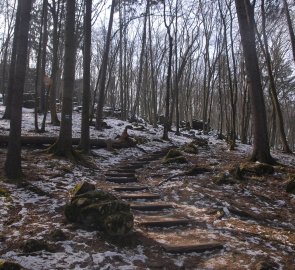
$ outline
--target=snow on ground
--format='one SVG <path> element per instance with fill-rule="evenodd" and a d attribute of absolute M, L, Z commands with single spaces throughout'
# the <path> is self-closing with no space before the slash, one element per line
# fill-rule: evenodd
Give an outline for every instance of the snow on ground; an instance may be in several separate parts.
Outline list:
<path fill-rule="evenodd" d="M 124 243 L 109 241 L 99 232 L 86 231 L 66 222 L 63 213 L 63 207 L 69 198 L 71 189 L 80 181 L 88 181 L 96 184 L 99 188 L 110 189 L 110 185 L 104 181 L 103 172 L 126 160 L 135 160 L 139 157 L 172 146 L 178 146 L 192 141 L 184 131 L 185 136 L 177 136 L 170 132 L 171 142 L 161 141 L 162 127 L 155 128 L 144 123 L 145 131 L 128 130 L 130 137 L 141 137 L 144 142 L 139 147 L 109 151 L 105 149 L 94 149 L 95 156 L 92 161 L 98 165 L 98 169 L 91 169 L 63 160 L 50 157 L 38 150 L 23 147 L 23 168 L 30 186 L 17 186 L 0 181 L 0 187 L 10 191 L 10 196 L 0 196 L 0 258 L 12 259 L 27 269 L 120 269 L 124 270 L 143 269 L 254 269 L 260 260 L 269 260 L 276 263 L 276 269 L 294 269 L 295 231 L 294 221 L 295 195 L 285 194 L 283 189 L 287 174 L 282 170 L 277 170 L 271 179 L 255 178 L 240 184 L 217 186 L 212 180 L 213 176 L 224 170 L 228 172 L 228 166 L 248 156 L 252 146 L 239 144 L 234 151 L 229 151 L 225 142 L 214 138 L 214 134 L 209 136 L 200 136 L 209 140 L 209 148 L 200 148 L 197 155 L 187 154 L 189 164 L 163 166 L 160 160 L 154 161 L 139 173 L 138 177 L 142 183 L 150 185 L 152 190 L 161 194 L 163 200 L 174 204 L 178 214 L 183 214 L 195 221 L 197 225 L 178 229 L 145 230 L 141 228 Z M 165 252 L 152 242 L 150 238 L 163 243 L 185 239 L 192 242 L 196 239 L 209 239 L 224 242 L 225 246 L 221 251 L 215 252 L 181 254 L 172 254 Z M 50 114 L 48 116 L 45 134 L 34 134 L 33 110 L 23 108 L 22 134 L 37 136 L 57 136 L 59 128 L 50 125 Z M 113 118 L 107 118 L 105 123 L 112 128 L 98 131 L 91 127 L 91 138 L 116 139 L 129 123 Z M 24 253 L 20 246 L 26 239 L 44 239 L 51 245 L 48 250 L 29 253 Z M 195 164 L 207 166 L 211 171 L 195 176 L 180 176 L 158 187 L 159 183 L 170 176 L 180 174 Z M 273 152 L 274 156 L 284 165 L 295 166 L 294 156 Z M 73 116 L 73 137 L 80 137 L 80 114 L 75 112 Z M 0 120 L 0 134 L 8 134 L 10 123 L 6 120 Z M 59 228 L 65 235 L 65 239 L 54 241 L 50 235 Z M 4 161 L 6 149 L 0 147 L 0 158 Z M 0 105 L 0 117 L 4 111 L 4 107 Z M 38 116 L 41 123 L 42 116 Z"/>

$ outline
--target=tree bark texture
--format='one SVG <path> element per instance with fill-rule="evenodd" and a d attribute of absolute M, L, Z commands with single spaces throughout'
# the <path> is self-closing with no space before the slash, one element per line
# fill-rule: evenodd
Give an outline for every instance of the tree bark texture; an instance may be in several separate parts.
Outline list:
<path fill-rule="evenodd" d="M 255 33 L 254 28 L 255 24 L 254 17 L 254 6 L 252 6 L 249 0 L 235 0 L 236 8 L 239 24 L 241 39 L 245 61 L 246 69 L 248 77 L 248 81 L 251 98 L 251 104 L 253 119 L 253 133 L 254 137 L 253 144 L 253 152 L 250 160 L 268 163 L 274 163 L 273 159 L 270 154 L 268 135 L 267 129 L 265 105 L 264 100 L 259 68 L 258 64 L 258 60 L 255 43 Z"/>
<path fill-rule="evenodd" d="M 76 50 L 75 27 L 75 1 L 67 0 L 66 5 L 66 15 L 65 38 L 65 47 L 64 70 L 64 84 L 62 100 L 62 107 L 61 124 L 59 136 L 55 146 L 56 148 L 54 152 L 58 155 L 65 156 L 71 155 L 72 149 L 72 102 L 74 85 L 75 77 L 75 54 Z"/>
<path fill-rule="evenodd" d="M 90 80 L 91 72 L 90 74 L 91 56 L 91 24 L 92 4 L 92 0 L 86 0 L 85 3 L 84 27 L 84 42 L 83 65 L 83 82 L 82 113 L 81 134 L 81 138 L 79 146 L 80 150 L 81 148 L 85 153 L 89 152 L 90 147 L 89 128 L 90 106 Z"/>
<path fill-rule="evenodd" d="M 102 129 L 103 109 L 105 96 L 106 82 L 107 71 L 109 54 L 111 43 L 111 35 L 113 22 L 113 18 L 115 7 L 116 1 L 112 0 L 112 4 L 111 6 L 109 22 L 107 35 L 106 40 L 105 48 L 104 52 L 101 66 L 101 70 L 99 86 L 99 93 L 97 109 L 96 120 L 96 129 L 100 130 Z"/>
<path fill-rule="evenodd" d="M 29 25 L 30 21 L 30 16 L 32 5 L 32 0 L 19 0 L 18 4 L 20 7 L 19 17 L 20 15 L 19 24 L 19 28 L 16 28 L 16 57 L 14 79 L 12 90 L 12 101 L 11 105 L 13 109 L 11 112 L 10 131 L 9 135 L 7 155 L 5 165 L 5 172 L 8 179 L 18 179 L 22 176 L 21 163 L 21 144 L 20 140 L 21 136 L 22 108 L 23 94 L 27 62 L 28 40 Z"/>

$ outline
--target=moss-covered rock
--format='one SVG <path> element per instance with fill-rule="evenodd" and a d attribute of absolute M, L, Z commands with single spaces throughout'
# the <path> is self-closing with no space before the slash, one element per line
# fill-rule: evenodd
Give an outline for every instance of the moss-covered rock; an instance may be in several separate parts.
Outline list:
<path fill-rule="evenodd" d="M 65 215 L 67 219 L 71 222 L 75 222 L 89 228 L 97 229 L 101 229 L 105 231 L 110 235 L 124 235 L 130 231 L 133 227 L 133 215 L 130 210 L 130 206 L 126 203 L 118 199 L 111 194 L 100 190 L 96 190 L 81 194 L 73 197 L 70 203 L 66 205 L 65 210 Z"/>
<path fill-rule="evenodd" d="M 289 178 L 289 180 L 286 187 L 286 192 L 290 193 L 295 194 L 295 175 L 290 175 Z"/>
<path fill-rule="evenodd" d="M 55 242 L 60 241 L 64 241 L 68 238 L 66 234 L 60 229 L 56 229 L 52 230 L 49 234 L 48 239 L 51 241 Z"/>
<path fill-rule="evenodd" d="M 95 189 L 95 185 L 84 181 L 85 182 L 83 182 L 76 184 L 72 191 L 73 196 L 76 196 L 90 191 L 94 191 Z"/>
<path fill-rule="evenodd" d="M 224 185 L 233 184 L 237 183 L 235 181 L 230 174 L 222 172 L 223 173 L 220 173 L 213 178 L 214 182 L 218 185 Z"/>
<path fill-rule="evenodd" d="M 23 269 L 18 263 L 6 260 L 0 259 L 0 270 L 19 270 Z"/>
<path fill-rule="evenodd" d="M 271 261 L 273 260 L 268 260 L 266 261 L 261 261 L 256 264 L 255 267 L 256 270 L 274 270 L 279 269 L 279 265 L 275 262 Z"/>
<path fill-rule="evenodd" d="M 192 142 L 187 144 L 186 144 L 181 148 L 183 152 L 191 154 L 197 154 L 198 152 L 198 147 Z"/>
<path fill-rule="evenodd" d="M 173 149 L 169 150 L 169 151 L 165 157 L 165 160 L 181 156 L 183 156 L 183 155 L 180 150 L 174 149 Z"/>
<path fill-rule="evenodd" d="M 26 253 L 30 253 L 39 251 L 44 250 L 50 250 L 49 246 L 47 244 L 44 240 L 34 239 L 29 239 L 22 243 L 21 245 L 21 249 Z"/>
<path fill-rule="evenodd" d="M 6 198 L 10 196 L 10 191 L 4 188 L 1 188 L 0 186 L 0 197 L 6 197 Z"/>
<path fill-rule="evenodd" d="M 196 138 L 191 142 L 195 145 L 201 147 L 207 147 L 208 145 L 208 139 L 200 137 Z"/>

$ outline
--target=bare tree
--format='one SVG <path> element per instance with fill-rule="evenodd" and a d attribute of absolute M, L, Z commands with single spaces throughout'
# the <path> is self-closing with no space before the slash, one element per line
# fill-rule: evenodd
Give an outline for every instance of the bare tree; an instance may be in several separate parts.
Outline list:
<path fill-rule="evenodd" d="M 7 154 L 5 165 L 5 172 L 8 179 L 18 179 L 22 176 L 21 161 L 21 133 L 22 111 L 22 99 L 24 87 L 26 70 L 27 62 L 28 40 L 29 25 L 30 21 L 30 17 L 32 5 L 32 0 L 18 0 L 19 11 L 17 14 L 19 17 L 19 26 L 16 22 L 15 28 L 16 27 L 15 33 L 16 35 L 16 46 L 15 67 L 14 80 L 12 90 L 12 98 L 11 105 L 13 109 L 11 112 L 11 116 L 9 138 Z"/>
<path fill-rule="evenodd" d="M 253 128 L 254 133 L 253 150 L 251 158 L 252 161 L 258 161 L 266 163 L 273 163 L 274 161 L 270 154 L 269 143 L 267 129 L 265 106 L 258 63 L 258 59 L 255 44 L 255 32 L 254 9 L 255 1 L 252 5 L 249 0 L 239 1 L 240 0 L 235 0 L 237 14 L 239 23 L 239 27 L 243 49 L 250 92 L 253 118 L 254 123 Z"/>
<path fill-rule="evenodd" d="M 64 70 L 64 84 L 62 100 L 62 108 L 61 125 L 58 139 L 55 144 L 50 147 L 49 152 L 53 152 L 54 154 L 71 158 L 73 157 L 72 140 L 72 105 L 73 93 L 75 77 L 75 56 L 76 52 L 75 23 L 75 1 L 67 0 L 66 5 L 66 14 L 65 37 L 65 47 Z"/>
<path fill-rule="evenodd" d="M 83 152 L 88 153 L 90 149 L 89 127 L 90 97 L 90 81 L 91 73 L 90 75 L 91 55 L 91 26 L 92 4 L 92 0 L 85 0 L 84 28 L 84 41 L 83 64 L 83 98 L 82 117 L 81 134 L 81 138 L 79 148 L 83 150 Z"/>
<path fill-rule="evenodd" d="M 103 109 L 105 97 L 106 82 L 108 63 L 109 54 L 111 43 L 111 37 L 113 21 L 114 14 L 116 2 L 115 0 L 112 0 L 109 21 L 107 34 L 105 47 L 101 66 L 100 74 L 99 89 L 99 93 L 97 109 L 96 118 L 96 129 L 100 130 L 102 129 Z"/>

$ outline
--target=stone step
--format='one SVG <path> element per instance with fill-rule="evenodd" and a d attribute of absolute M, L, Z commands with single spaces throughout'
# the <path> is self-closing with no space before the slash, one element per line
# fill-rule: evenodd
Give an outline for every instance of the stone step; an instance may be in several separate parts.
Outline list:
<path fill-rule="evenodd" d="M 150 202 L 133 202 L 135 203 L 130 203 L 130 205 L 131 209 L 135 210 L 144 211 L 159 211 L 161 210 L 173 208 L 173 205 L 171 204 L 166 203 Z"/>
<path fill-rule="evenodd" d="M 111 177 L 132 177 L 130 178 L 135 177 L 135 174 L 133 173 L 129 173 L 113 172 L 109 172 L 104 174 L 106 175 L 104 176 Z"/>
<path fill-rule="evenodd" d="M 137 178 L 133 177 L 106 177 L 105 181 L 117 183 L 128 183 L 137 182 Z"/>
<path fill-rule="evenodd" d="M 148 216 L 150 217 L 146 217 L 142 218 L 139 222 L 139 225 L 143 226 L 156 227 L 167 227 L 184 225 L 188 225 L 191 221 L 191 220 L 181 217 L 182 218 L 178 217 L 169 216 L 171 217 L 163 216 Z"/>
<path fill-rule="evenodd" d="M 151 200 L 155 199 L 159 199 L 160 197 L 160 195 L 159 194 L 149 193 L 127 193 L 123 194 L 120 194 L 120 198 L 123 199 L 135 200 L 144 199 L 149 199 Z"/>
<path fill-rule="evenodd" d="M 195 252 L 202 252 L 215 250 L 224 248 L 223 247 L 223 244 L 219 242 L 211 241 L 213 242 L 198 242 L 191 244 L 180 243 L 176 244 L 161 244 L 165 251 L 172 253 L 176 253 Z"/>
<path fill-rule="evenodd" d="M 133 185 L 133 186 L 131 185 L 129 186 L 117 186 L 113 187 L 113 190 L 116 191 L 139 191 L 143 190 L 148 189 L 148 186 Z"/>

